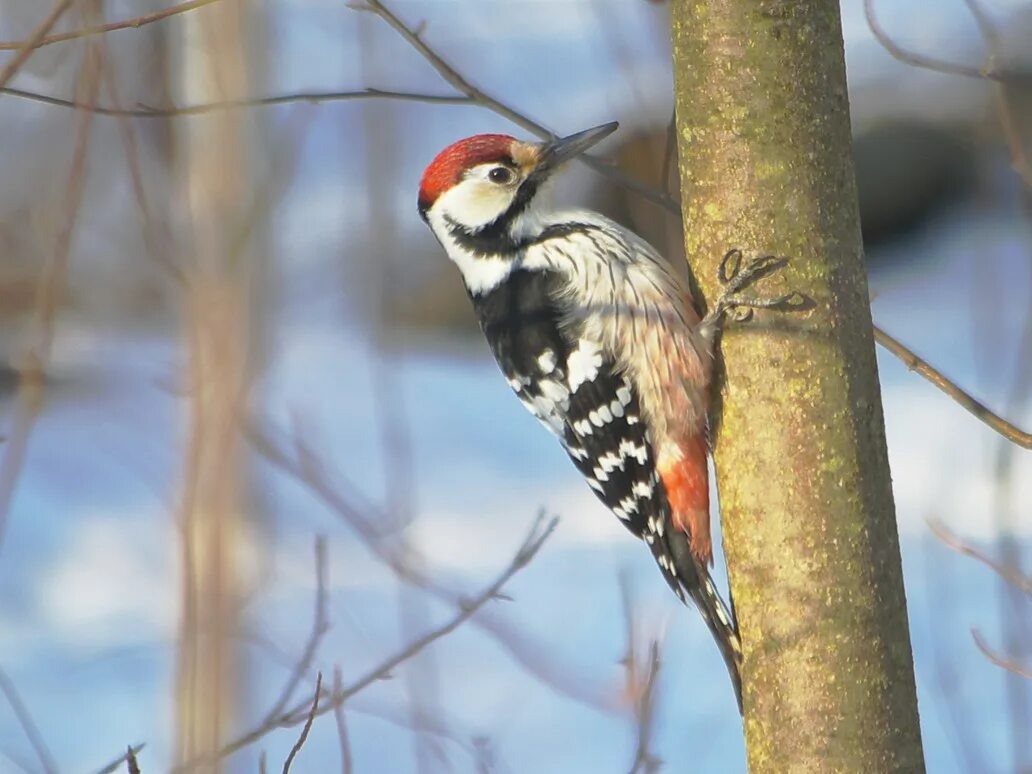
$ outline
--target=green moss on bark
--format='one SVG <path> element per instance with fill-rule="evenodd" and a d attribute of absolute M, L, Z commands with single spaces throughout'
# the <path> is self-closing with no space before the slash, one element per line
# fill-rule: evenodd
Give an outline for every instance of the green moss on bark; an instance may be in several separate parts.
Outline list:
<path fill-rule="evenodd" d="M 687 249 L 692 268 L 707 299 L 719 293 L 715 267 L 728 248 L 739 247 L 750 257 L 771 253 L 791 258 L 790 268 L 751 290 L 765 295 L 798 290 L 814 301 L 814 309 L 804 314 L 760 313 L 747 325 L 730 324 L 721 340 L 725 371 L 716 444 L 716 462 L 726 549 L 745 648 L 746 735 L 750 769 L 757 772 L 835 771 L 923 771 L 923 762 L 899 551 L 857 211 L 839 11 L 835 0 L 672 0 L 671 13 L 675 63 L 677 121 Z"/>

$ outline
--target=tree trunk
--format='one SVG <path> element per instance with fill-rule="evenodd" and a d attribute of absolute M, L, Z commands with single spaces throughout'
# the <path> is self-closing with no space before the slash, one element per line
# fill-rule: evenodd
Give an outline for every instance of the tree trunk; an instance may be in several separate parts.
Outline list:
<path fill-rule="evenodd" d="M 912 659 L 856 199 L 839 6 L 835 0 L 673 0 L 671 7 L 678 133 L 687 254 L 705 298 L 712 303 L 719 292 L 717 265 L 728 248 L 740 247 L 748 258 L 772 253 L 790 258 L 789 268 L 746 291 L 759 297 L 797 290 L 814 302 L 805 313 L 760 312 L 748 323 L 728 322 L 722 338 L 722 405 L 715 423 L 717 473 L 727 558 L 744 645 L 745 733 L 752 772 L 924 770 Z"/>

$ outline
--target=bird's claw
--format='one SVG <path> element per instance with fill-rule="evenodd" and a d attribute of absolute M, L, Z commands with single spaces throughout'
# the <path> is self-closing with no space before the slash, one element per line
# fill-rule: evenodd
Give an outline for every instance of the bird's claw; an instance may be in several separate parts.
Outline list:
<path fill-rule="evenodd" d="M 739 295 L 740 291 L 745 289 L 757 281 L 784 268 L 790 261 L 786 258 L 765 256 L 745 262 L 741 250 L 735 248 L 726 253 L 718 268 L 718 279 L 723 288 L 717 302 L 703 320 L 703 325 L 716 326 L 725 315 L 737 323 L 750 320 L 756 308 L 773 309 L 787 311 L 803 309 L 807 306 L 806 297 L 796 291 L 772 298 L 752 298 Z"/>

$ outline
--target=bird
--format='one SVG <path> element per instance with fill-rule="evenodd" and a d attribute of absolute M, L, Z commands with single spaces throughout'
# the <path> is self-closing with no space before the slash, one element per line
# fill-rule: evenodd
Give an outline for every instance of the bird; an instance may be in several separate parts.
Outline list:
<path fill-rule="evenodd" d="M 729 250 L 720 265 L 721 295 L 706 315 L 700 314 L 687 282 L 645 239 L 599 213 L 582 209 L 558 210 L 551 206 L 548 187 L 563 166 L 617 130 L 615 122 L 544 142 L 521 141 L 507 134 L 481 134 L 455 141 L 435 156 L 421 176 L 417 211 L 459 271 L 490 350 L 516 396 L 557 439 L 598 498 L 636 536 L 648 546 L 667 583 L 683 602 L 691 600 L 701 613 L 728 668 L 740 713 L 742 647 L 733 608 L 725 604 L 713 582 L 708 473 L 710 396 L 716 335 L 730 311 L 776 307 L 790 298 L 744 298 L 739 291 L 788 262 L 769 256 L 744 263 L 740 249 Z"/>

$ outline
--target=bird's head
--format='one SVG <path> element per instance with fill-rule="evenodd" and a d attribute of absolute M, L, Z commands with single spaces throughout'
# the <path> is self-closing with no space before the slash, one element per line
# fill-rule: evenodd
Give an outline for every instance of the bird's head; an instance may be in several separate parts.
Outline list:
<path fill-rule="evenodd" d="M 423 173 L 419 192 L 418 205 L 421 216 L 436 229 L 441 224 L 473 234 L 492 228 L 506 229 L 529 209 L 541 187 L 563 163 L 580 154 L 616 130 L 618 123 L 612 122 L 565 137 L 540 143 L 522 142 L 508 135 L 494 134 L 477 135 L 453 143 L 438 154 Z"/>

